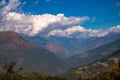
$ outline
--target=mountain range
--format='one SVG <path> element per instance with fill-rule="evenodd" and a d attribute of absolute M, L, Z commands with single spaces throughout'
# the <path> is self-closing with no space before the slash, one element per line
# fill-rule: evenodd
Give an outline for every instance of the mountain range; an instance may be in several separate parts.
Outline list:
<path fill-rule="evenodd" d="M 74 67 L 75 66 L 78 66 L 88 64 L 94 61 L 99 60 L 108 56 L 109 56 L 116 51 L 120 49 L 120 39 L 117 40 L 112 42 L 108 44 L 106 44 L 97 48 L 90 50 L 87 51 L 79 54 L 77 54 L 73 56 L 66 60 Z"/>
<path fill-rule="evenodd" d="M 82 78 L 92 78 L 106 71 L 112 67 L 114 66 L 118 66 L 119 61 L 120 57 L 120 48 L 119 50 L 113 53 L 111 53 L 113 54 L 109 56 L 100 60 L 95 61 L 89 64 L 82 66 L 75 67 L 61 75 L 69 79 L 70 80 L 76 80 L 81 77 Z"/>
<path fill-rule="evenodd" d="M 55 54 L 49 51 L 42 47 L 34 45 L 30 43 L 26 40 L 21 37 L 18 33 L 10 31 L 3 31 L 5 32 L 0 32 L 0 64 L 2 68 L 2 65 L 11 61 L 13 61 L 17 62 L 18 66 L 22 66 L 24 69 L 24 71 L 35 72 L 40 72 L 51 75 L 64 72 L 66 69 L 67 63 L 66 65 L 65 61 L 56 56 Z"/>
<path fill-rule="evenodd" d="M 55 36 L 47 37 L 33 36 L 35 37 L 25 36 L 24 38 L 32 43 L 37 45 L 40 46 L 44 47 L 45 49 L 47 46 L 47 49 L 51 51 L 60 57 L 64 58 L 65 59 L 69 58 L 74 55 L 77 54 L 81 54 L 79 53 L 85 52 L 89 50 L 97 48 L 106 44 L 112 43 L 111 42 L 116 40 L 120 38 L 120 33 L 111 33 L 103 37 L 94 37 L 78 38 L 73 38 L 61 37 Z M 58 51 L 57 49 L 56 51 L 55 48 L 55 47 L 59 47 L 59 49 Z M 63 53 L 60 52 L 59 50 L 60 50 L 64 51 L 63 52 Z M 49 45 L 51 47 L 48 47 Z M 52 51 L 51 49 L 52 46 Z"/>
<path fill-rule="evenodd" d="M 78 78 L 79 72 L 80 74 L 82 70 L 83 75 L 81 76 L 85 77 L 94 76 L 95 71 L 99 71 L 99 70 L 106 69 L 110 67 L 115 64 L 115 60 L 118 59 L 114 56 L 119 56 L 120 44 L 120 37 L 119 33 L 112 33 L 104 37 L 96 38 L 95 37 L 79 39 L 75 38 L 55 37 L 56 36 L 47 38 L 38 36 L 36 36 L 32 37 L 16 33 L 17 32 L 7 31 L 4 31 L 0 32 L 0 71 L 2 71 L 2 65 L 11 61 L 13 61 L 17 62 L 17 66 L 21 66 L 23 67 L 25 72 L 40 72 L 49 75 L 55 75 L 62 74 L 66 76 L 64 77 L 72 76 L 70 77 Z M 85 72 L 83 72 L 83 70 L 85 67 Z M 108 67 L 104 68 L 103 67 L 107 66 L 108 64 Z M 88 74 L 89 71 L 92 74 Z M 91 67 L 93 68 L 91 71 Z M 77 74 L 75 73 L 76 71 L 77 73 Z M 112 61 L 111 59 L 112 57 Z"/>
<path fill-rule="evenodd" d="M 64 59 L 64 60 L 70 57 L 71 55 L 70 51 L 64 47 L 53 41 L 51 41 L 42 37 L 38 36 L 32 37 L 23 35 L 24 38 L 34 44 L 34 45 L 41 46 L 48 50 L 52 52 L 56 55 L 62 59 Z"/>

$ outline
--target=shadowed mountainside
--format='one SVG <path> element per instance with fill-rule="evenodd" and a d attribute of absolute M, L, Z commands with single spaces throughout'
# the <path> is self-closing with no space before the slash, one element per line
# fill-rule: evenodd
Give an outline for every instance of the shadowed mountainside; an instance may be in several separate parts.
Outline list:
<path fill-rule="evenodd" d="M 34 71 L 41 72 L 52 75 L 55 74 L 64 72 L 67 69 L 65 68 L 67 65 L 64 60 L 63 60 L 58 57 L 53 53 L 41 47 L 35 46 L 22 38 L 18 33 L 10 31 L 6 31 L 4 32 L 0 32 L 0 65 L 2 65 L 11 61 L 14 61 L 18 63 L 18 65 L 23 67 L 24 69 L 24 71 L 28 71 L 29 72 Z"/>

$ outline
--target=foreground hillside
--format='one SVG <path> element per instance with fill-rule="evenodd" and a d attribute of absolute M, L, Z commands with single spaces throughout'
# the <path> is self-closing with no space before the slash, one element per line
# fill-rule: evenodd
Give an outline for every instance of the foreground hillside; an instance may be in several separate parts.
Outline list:
<path fill-rule="evenodd" d="M 74 80 L 80 78 L 78 77 L 82 78 L 92 78 L 98 76 L 99 78 L 98 74 L 99 75 L 109 69 L 113 66 L 118 66 L 119 61 L 120 57 L 120 50 L 117 51 L 108 57 L 101 60 L 96 61 L 91 63 L 91 64 L 86 65 L 77 67 L 70 70 L 64 74 L 67 78 Z M 108 77 L 111 77 L 111 75 L 109 75 L 106 73 L 104 74 L 108 75 Z M 106 79 L 109 80 L 117 80 L 115 79 Z M 119 74 L 119 78 L 120 76 L 120 70 L 118 72 Z M 97 80 L 104 80 L 100 78 L 100 79 Z M 107 76 L 102 75 L 103 76 L 105 77 Z M 93 79 L 96 80 L 98 79 Z M 89 80 L 91 79 L 87 79 Z"/>
<path fill-rule="evenodd" d="M 65 78 L 60 77 L 54 76 L 56 77 L 50 76 L 49 76 L 42 74 L 38 72 L 31 72 L 25 73 L 23 72 L 23 68 L 22 67 L 18 67 L 16 66 L 16 62 L 9 62 L 11 63 L 4 64 L 2 68 L 4 69 L 4 72 L 0 72 L 0 80 L 68 80 Z"/>
<path fill-rule="evenodd" d="M 19 68 L 17 67 L 16 69 L 15 65 L 16 67 L 16 63 L 14 62 L 12 62 L 8 64 L 5 64 L 3 67 L 5 71 L 6 72 L 0 72 L 0 80 L 68 80 L 68 79 L 61 77 L 57 76 L 52 77 L 54 76 L 47 76 L 43 74 L 34 72 L 32 73 L 22 73 L 22 71 L 21 73 L 22 69 L 20 66 Z M 110 68 L 107 70 L 101 71 L 101 73 L 93 77 L 94 76 L 87 78 L 83 78 L 80 76 L 79 78 L 75 79 L 75 78 L 71 80 L 119 80 L 120 80 L 120 65 L 118 66 L 119 65 L 115 66 L 114 66 Z M 70 80 L 72 79 L 69 79 Z"/>
<path fill-rule="evenodd" d="M 63 60 L 58 57 L 53 53 L 41 47 L 35 46 L 22 38 L 18 33 L 10 31 L 6 31 L 4 32 L 0 32 L 0 71 L 2 71 L 1 67 L 2 65 L 11 61 L 14 61 L 18 63 L 18 66 L 20 66 L 24 67 L 24 71 L 32 72 L 33 71 L 42 72 L 46 74 L 50 74 L 51 75 L 64 72 L 66 68 L 64 68 L 68 66 L 67 65 Z"/>

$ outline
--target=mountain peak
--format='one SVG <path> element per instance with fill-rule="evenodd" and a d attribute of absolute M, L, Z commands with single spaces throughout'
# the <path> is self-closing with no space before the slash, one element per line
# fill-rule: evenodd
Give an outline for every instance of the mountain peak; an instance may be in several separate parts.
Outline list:
<path fill-rule="evenodd" d="M 20 35 L 16 32 L 10 31 L 0 31 L 0 38 L 9 38 L 18 37 Z"/>
<path fill-rule="evenodd" d="M 33 48 L 36 46 L 34 46 L 27 41 L 23 39 L 20 35 L 21 34 L 15 33 L 17 32 L 7 31 L 2 31 L 4 32 L 0 32 L 0 43 L 1 47 L 0 45 L 0 50 L 13 50 L 18 49 L 29 48 Z"/>

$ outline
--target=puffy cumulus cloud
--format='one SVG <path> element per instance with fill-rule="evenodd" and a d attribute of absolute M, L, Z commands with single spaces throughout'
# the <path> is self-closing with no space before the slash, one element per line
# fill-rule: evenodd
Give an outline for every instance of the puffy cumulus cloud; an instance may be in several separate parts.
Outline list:
<path fill-rule="evenodd" d="M 83 27 L 79 26 L 74 26 L 70 28 L 68 28 L 64 31 L 69 35 L 73 34 L 71 33 L 80 32 L 84 32 L 85 30 Z"/>
<path fill-rule="evenodd" d="M 114 27 L 112 27 L 107 31 L 110 32 L 120 33 L 120 25 L 118 25 Z"/>
<path fill-rule="evenodd" d="M 60 14 L 54 15 L 50 14 L 36 15 L 27 15 L 14 12 L 9 12 L 9 13 L 5 15 L 4 20 L 1 24 L 1 29 L 4 30 L 10 30 L 15 31 L 17 32 L 26 34 L 32 36 L 36 35 L 42 32 L 42 30 L 46 29 L 46 28 L 50 27 L 49 25 L 53 24 L 57 24 L 60 26 L 58 27 L 73 25 L 77 24 L 84 21 L 88 19 L 87 17 L 83 18 L 85 17 L 80 18 L 78 17 L 65 17 L 64 14 Z M 56 27 L 57 29 L 57 26 Z"/>
<path fill-rule="evenodd" d="M 53 36 L 54 35 L 58 36 L 67 37 L 68 36 L 65 32 L 64 30 L 56 29 L 54 30 L 53 30 L 47 34 L 49 35 L 47 36 Z"/>
<path fill-rule="evenodd" d="M 15 8 L 19 8 L 17 7 L 22 3 L 18 1 L 20 0 L 9 0 L 8 5 L 5 0 L 2 0 L 1 4 L 4 6 L 1 8 L 2 14 L 6 14 L 11 11 L 17 9 Z"/>
<path fill-rule="evenodd" d="M 56 29 L 50 32 L 49 32 L 48 36 L 55 35 L 65 37 L 78 37 L 76 38 L 83 37 L 102 37 L 108 34 L 108 32 L 105 32 L 101 30 L 98 30 L 86 29 L 84 27 L 80 26 L 72 26 L 74 27 L 70 27 L 64 30 L 62 30 Z"/>
<path fill-rule="evenodd" d="M 83 28 L 85 27 L 80 26 L 76 26 L 70 27 L 66 29 L 62 30 L 58 29 L 52 30 L 54 31 L 49 32 L 48 36 L 54 36 L 52 35 L 56 36 L 69 37 L 79 38 L 82 37 L 103 37 L 107 35 L 112 32 L 116 33 L 120 33 L 120 25 L 117 25 L 117 26 L 109 28 L 109 29 L 105 31 L 101 30 L 87 29 Z"/>
<path fill-rule="evenodd" d="M 86 31 L 83 27 L 79 26 L 75 26 L 68 28 L 64 30 L 56 29 L 48 33 L 48 36 L 55 35 L 65 37 L 69 37 L 73 34 L 77 32 L 81 32 L 81 33 Z"/>
<path fill-rule="evenodd" d="M 32 36 L 36 35 L 40 33 L 44 30 L 44 31 L 49 28 L 48 33 L 50 29 L 51 30 L 50 28 L 53 28 L 51 29 L 55 28 L 64 27 L 72 25 L 75 25 L 83 22 L 90 19 L 88 18 L 90 17 L 84 16 L 86 17 L 72 17 L 74 16 L 69 17 L 65 17 L 64 14 L 60 14 L 54 15 L 50 14 L 36 15 L 27 15 L 23 13 L 19 13 L 14 11 L 21 5 L 21 1 L 20 3 L 19 0 L 9 0 L 9 2 L 7 5 L 5 0 L 2 0 L 1 4 L 3 4 L 2 8 L 1 9 L 0 8 L 1 12 L 0 16 L 2 16 L 2 18 L 0 22 L 0 30 L 10 30 L 14 31 L 28 35 Z M 51 25 L 53 26 L 50 26 Z"/>
<path fill-rule="evenodd" d="M 21 5 L 24 5 L 18 0 L 9 0 L 9 3 L 6 3 L 6 0 L 2 0 L 0 3 L 1 4 L 0 11 L 0 31 L 7 31 L 9 30 L 24 34 L 31 36 L 40 35 L 49 36 L 53 35 L 57 36 L 72 37 L 78 37 L 76 38 L 83 37 L 102 37 L 110 33 L 111 32 L 120 32 L 120 26 L 113 27 L 107 30 L 107 31 L 98 30 L 88 29 L 83 28 L 85 27 L 80 26 L 80 24 L 88 20 L 90 20 L 90 18 L 86 16 L 82 17 L 75 17 L 73 16 L 67 17 L 63 14 L 59 13 L 61 14 L 54 15 L 50 14 L 34 15 L 27 15 L 23 13 L 14 12 L 16 11 L 16 9 L 20 8 Z M 93 21 L 95 20 L 93 17 Z"/>
<path fill-rule="evenodd" d="M 103 37 L 107 35 L 109 33 L 106 31 L 99 30 L 95 30 L 89 29 L 91 30 L 86 30 L 88 31 L 88 35 L 91 37 Z"/>

